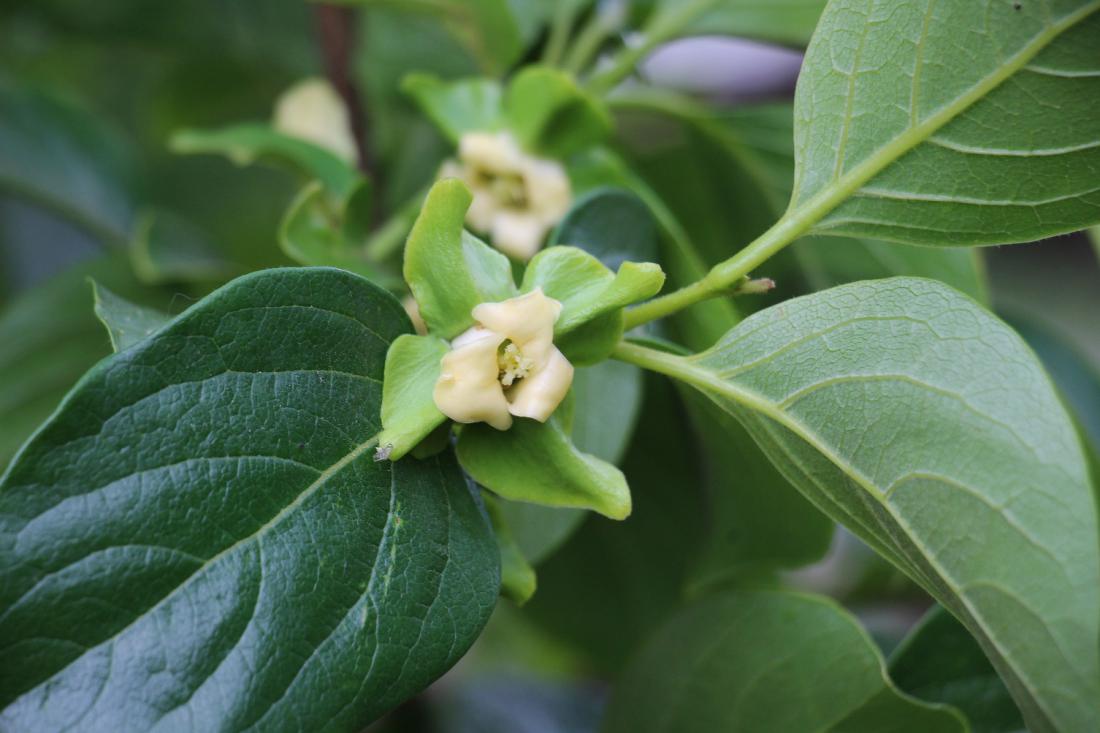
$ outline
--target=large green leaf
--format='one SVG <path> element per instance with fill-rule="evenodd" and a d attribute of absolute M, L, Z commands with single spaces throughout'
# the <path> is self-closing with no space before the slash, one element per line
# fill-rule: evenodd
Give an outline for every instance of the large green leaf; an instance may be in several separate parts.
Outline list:
<path fill-rule="evenodd" d="M 0 648 L 7 663 L 0 670 L 2 727 L 22 730 L 191 728 L 233 730 L 284 726 L 354 731 L 429 683 L 457 660 L 481 630 L 498 596 L 499 556 L 487 523 L 450 453 L 422 461 L 374 462 L 384 358 L 390 342 L 411 327 L 398 301 L 354 274 L 330 269 L 268 270 L 240 278 L 196 304 L 152 337 L 98 364 L 21 452 L 0 483 Z"/>
<path fill-rule="evenodd" d="M 904 242 L 944 245 L 1020 242 L 1078 229 L 1100 221 L 1100 188 L 1096 187 L 1100 157 L 1100 119 L 1094 101 L 1100 93 L 1100 59 L 1095 52 L 1100 23 L 1098 0 L 1065 0 L 942 2 L 935 0 L 833 0 L 824 13 L 804 62 L 795 101 L 795 140 L 798 164 L 789 220 L 822 233 L 873 237 Z"/>
<path fill-rule="evenodd" d="M 686 608 L 665 625 L 632 663 L 615 691 L 602 729 L 607 733 L 741 733 L 807 733 L 814 731 L 857 733 L 963 733 L 968 730 L 964 719 L 952 708 L 923 704 L 900 693 L 885 675 L 883 662 L 875 645 L 855 619 L 826 598 L 783 592 L 753 592 L 718 595 Z"/>
<path fill-rule="evenodd" d="M 978 644 L 960 623 L 940 606 L 934 606 L 890 657 L 890 674 L 899 688 L 923 700 L 954 705 L 965 713 L 975 733 L 1015 733 L 1025 730 L 1019 710 Z"/>
<path fill-rule="evenodd" d="M 690 382 L 740 420 L 786 477 L 820 508 L 849 527 L 918 582 L 965 623 L 1005 679 L 1033 732 L 1093 729 L 1100 718 L 1100 668 L 1097 651 L 1100 610 L 1096 515 L 1082 449 L 1071 423 L 1034 355 L 1008 327 L 965 297 L 931 280 L 897 278 L 853 284 L 792 300 L 747 318 L 710 350 L 689 359 L 631 346 L 620 348 L 623 358 Z"/>

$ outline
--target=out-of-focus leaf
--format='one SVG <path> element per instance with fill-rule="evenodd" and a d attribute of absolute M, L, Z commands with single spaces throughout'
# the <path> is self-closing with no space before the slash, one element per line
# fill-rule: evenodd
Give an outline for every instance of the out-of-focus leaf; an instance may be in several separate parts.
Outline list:
<path fill-rule="evenodd" d="M 691 223 L 692 240 L 700 247 L 710 265 L 729 257 L 783 214 L 794 179 L 793 110 L 788 104 L 769 104 L 718 111 L 666 93 L 619 94 L 618 107 L 628 113 L 638 139 L 633 157 L 656 190 Z M 984 302 L 988 301 L 987 287 L 977 252 L 905 245 L 851 237 L 817 237 L 805 237 L 793 246 L 796 261 L 808 283 L 815 290 L 864 279 L 906 275 L 936 278 Z M 792 284 L 783 277 L 783 259 L 770 261 L 763 273 L 778 278 L 780 291 L 789 292 Z M 645 150 L 649 126 L 659 126 L 661 117 L 666 119 L 660 139 L 673 142 Z M 674 119 L 678 126 L 667 126 Z"/>
<path fill-rule="evenodd" d="M 114 351 L 119 352 L 146 338 L 171 320 L 171 316 L 160 311 L 133 303 L 119 296 L 92 280 L 94 300 L 94 312 L 106 328 Z"/>
<path fill-rule="evenodd" d="M 0 515 L 4 533 L 24 538 L 1 549 L 0 648 L 19 664 L 0 666 L 0 725 L 28 731 L 83 727 L 114 730 L 190 727 L 236 731 L 291 720 L 308 729 L 358 730 L 429 683 L 455 663 L 481 631 L 498 597 L 499 557 L 489 526 L 451 455 L 392 463 L 374 461 L 385 352 L 393 338 L 412 328 L 397 299 L 359 277 L 339 270 L 298 268 L 257 272 L 234 281 L 184 312 L 150 338 L 100 363 L 87 374 L 0 479 Z M 175 673 L 167 678 L 148 672 L 167 663 Z"/>
<path fill-rule="evenodd" d="M 1073 425 L 1037 359 L 1009 327 L 954 290 L 929 279 L 895 278 L 847 285 L 788 301 L 746 319 L 711 349 L 688 359 L 631 346 L 620 347 L 619 356 L 689 382 L 742 422 L 777 466 L 808 498 L 898 566 L 961 619 L 975 635 L 1012 692 L 1032 731 L 1088 729 L 1100 713 L 1100 574 L 1095 507 L 1085 457 Z"/>
<path fill-rule="evenodd" d="M 537 581 L 536 573 L 524 557 L 522 551 L 515 542 L 510 529 L 500 507 L 500 501 L 486 494 L 483 498 L 492 524 L 493 530 L 501 556 L 501 593 L 521 606 L 527 602 L 536 591 Z"/>
<path fill-rule="evenodd" d="M 1100 118 L 1093 103 L 1100 93 L 1100 60 L 1095 51 L 1100 25 L 1100 3 L 1093 1 L 931 4 L 925 0 L 899 0 L 883 6 L 858 0 L 834 0 L 826 7 L 802 67 L 795 100 L 795 146 L 798 166 L 788 219 L 821 234 L 870 237 L 917 244 L 960 246 L 1028 241 L 1097 224 L 1100 219 L 1100 194 L 1095 175 L 1100 162 Z"/>
<path fill-rule="evenodd" d="M 126 240 L 132 216 L 132 165 L 120 136 L 101 119 L 73 104 L 0 78 L 0 188 L 48 208 L 104 242 L 118 243 Z"/>
<path fill-rule="evenodd" d="M 509 128 L 513 131 L 522 146 L 549 157 L 563 158 L 600 142 L 609 135 L 612 129 L 612 120 L 604 104 L 579 87 L 571 76 L 555 69 L 530 65 L 517 74 L 508 86 L 505 104 Z"/>
<path fill-rule="evenodd" d="M 804 47 L 809 42 L 827 0 L 642 0 L 635 16 L 648 19 L 647 29 L 674 27 L 673 33 L 661 33 L 669 37 L 707 36 L 720 35 L 752 38 Z"/>
<path fill-rule="evenodd" d="M 337 155 L 315 144 L 277 132 L 269 124 L 247 123 L 214 130 L 182 130 L 173 135 L 171 145 L 173 151 L 182 154 L 223 154 L 236 164 L 244 166 L 260 160 L 274 162 L 288 167 L 306 178 L 320 180 L 326 191 L 338 200 L 344 200 L 361 181 L 360 175 Z"/>
<path fill-rule="evenodd" d="M 126 297 L 138 297 L 142 292 L 123 253 L 118 252 L 74 267 L 44 284 L 21 295 L 0 310 L 0 377 L 0 466 L 5 466 L 16 450 L 30 434 L 52 411 L 81 375 L 98 360 L 111 352 L 109 337 L 94 314 L 92 292 L 86 280 L 90 277 Z"/>
<path fill-rule="evenodd" d="M 648 382 L 644 402 L 644 419 L 640 421 L 622 465 L 635 498 L 633 514 L 623 522 L 611 522 L 600 517 L 590 517 L 573 537 L 539 566 L 539 591 L 524 610 L 554 635 L 571 644 L 604 674 L 616 672 L 641 641 L 677 607 L 701 534 L 702 507 L 698 456 L 690 429 L 675 400 L 670 384 L 655 378 Z"/>
<path fill-rule="evenodd" d="M 216 283 L 229 278 L 237 268 L 230 264 L 211 243 L 207 233 L 183 217 L 164 211 L 148 212 L 139 219 L 131 244 L 131 261 L 136 275 L 144 282 L 151 285 L 160 285 L 170 283 Z"/>
<path fill-rule="evenodd" d="M 397 287 L 401 283 L 397 276 L 386 271 L 377 263 L 369 261 L 363 248 L 354 246 L 345 234 L 353 227 L 356 214 L 353 209 L 357 205 L 357 198 L 354 191 L 343 208 L 337 209 L 326 195 L 320 183 L 315 182 L 306 186 L 288 209 L 279 231 L 279 243 L 285 253 L 293 260 L 303 265 L 338 267 L 355 273 L 387 288 Z"/>
<path fill-rule="evenodd" d="M 940 605 L 931 609 L 890 657 L 889 674 L 899 689 L 924 701 L 952 705 L 965 714 L 974 733 L 1022 733 L 1025 729 L 1023 719 L 1011 696 L 979 645 L 964 627 Z"/>
<path fill-rule="evenodd" d="M 885 673 L 883 660 L 876 646 L 856 620 L 836 604 L 823 597 L 775 591 L 757 591 L 714 596 L 684 609 L 665 625 L 634 660 L 616 688 L 601 730 L 607 733 L 711 733 L 716 730 L 731 733 L 830 731 L 849 733 L 967 733 L 966 719 L 951 707 L 925 704 L 901 694 Z"/>
<path fill-rule="evenodd" d="M 442 23 L 476 60 L 484 73 L 495 76 L 502 76 L 516 60 L 522 51 L 522 41 L 519 27 L 507 0 L 336 0 L 343 4 L 359 5 L 367 8 L 380 7 L 391 7 L 409 14 L 425 14 Z"/>
<path fill-rule="evenodd" d="M 659 256 L 657 224 L 651 212 L 637 196 L 625 189 L 608 187 L 591 190 L 577 199 L 570 210 L 551 234 L 548 246 L 561 245 L 577 246 L 595 256 L 611 270 L 615 270 L 624 262 L 658 262 Z"/>
<path fill-rule="evenodd" d="M 498 130 L 503 120 L 502 105 L 502 91 L 499 82 L 481 77 L 447 81 L 423 73 L 414 73 L 404 80 L 402 87 L 417 103 L 423 111 L 452 142 L 457 144 L 463 135 L 470 132 Z"/>

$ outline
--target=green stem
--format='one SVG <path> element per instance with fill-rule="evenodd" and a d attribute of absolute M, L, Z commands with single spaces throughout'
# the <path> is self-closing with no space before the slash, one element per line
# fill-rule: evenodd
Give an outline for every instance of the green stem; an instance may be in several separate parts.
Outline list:
<path fill-rule="evenodd" d="M 574 75 L 579 75 L 591 62 L 597 54 L 600 48 L 615 28 L 615 24 L 603 13 L 597 8 L 586 25 L 582 28 L 569 51 L 563 64 L 564 69 Z"/>
<path fill-rule="evenodd" d="M 734 256 L 716 265 L 700 280 L 672 293 L 655 299 L 629 310 L 625 314 L 625 325 L 627 329 L 670 315 L 697 302 L 726 294 L 755 268 L 798 237 L 831 209 L 831 204 L 828 208 L 807 206 L 782 219 Z"/>
<path fill-rule="evenodd" d="M 544 48 L 541 61 L 546 65 L 553 66 L 560 64 L 565 50 L 576 14 L 577 6 L 567 2 L 559 2 L 555 10 L 552 20 L 548 39 Z"/>
<path fill-rule="evenodd" d="M 685 27 L 701 14 L 714 5 L 716 0 L 690 0 L 672 10 L 664 12 L 655 11 L 653 18 L 644 31 L 642 39 L 639 44 L 624 49 L 614 60 L 610 68 L 592 78 L 587 86 L 594 94 L 605 94 L 633 73 L 638 64 L 656 47 L 672 39 Z"/>

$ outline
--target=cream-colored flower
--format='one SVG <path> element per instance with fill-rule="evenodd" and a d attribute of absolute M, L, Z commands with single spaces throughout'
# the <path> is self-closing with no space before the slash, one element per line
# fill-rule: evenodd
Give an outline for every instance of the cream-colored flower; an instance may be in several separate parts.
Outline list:
<path fill-rule="evenodd" d="M 568 178 L 562 165 L 556 161 L 534 157 L 524 152 L 509 132 L 473 132 L 464 134 L 459 142 L 458 161 L 447 161 L 440 170 L 440 177 L 461 178 L 473 192 L 473 200 L 466 216 L 467 223 L 474 229 L 491 237 L 494 246 L 515 258 L 526 261 L 538 251 L 546 234 L 568 211 L 571 201 L 571 190 Z"/>
<path fill-rule="evenodd" d="M 275 129 L 287 135 L 307 141 L 329 150 L 351 165 L 356 164 L 357 150 L 352 132 L 349 113 L 342 99 L 330 83 L 320 78 L 309 78 L 298 83 L 286 90 L 277 100 L 273 122 Z"/>
<path fill-rule="evenodd" d="M 573 377 L 573 366 L 553 344 L 553 327 L 561 312 L 561 303 L 544 295 L 540 288 L 530 293 L 498 303 L 483 303 L 473 309 L 472 316 L 478 323 L 452 341 L 452 350 L 442 358 L 442 370 L 433 393 L 434 401 L 442 413 L 459 423 L 485 422 L 500 431 L 511 427 L 513 416 L 526 417 L 545 422 L 568 393 Z"/>

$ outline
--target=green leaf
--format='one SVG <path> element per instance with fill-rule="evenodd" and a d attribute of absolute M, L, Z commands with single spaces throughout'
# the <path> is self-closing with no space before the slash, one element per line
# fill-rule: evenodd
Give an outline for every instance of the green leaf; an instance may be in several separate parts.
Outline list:
<path fill-rule="evenodd" d="M 684 394 L 703 451 L 709 526 L 692 573 L 691 584 L 694 589 L 708 589 L 736 584 L 755 583 L 777 570 L 798 568 L 821 559 L 829 549 L 835 523 L 805 499 L 768 460 L 746 430 L 730 415 L 697 394 Z"/>
<path fill-rule="evenodd" d="M 727 258 L 735 251 L 737 244 L 751 241 L 785 212 L 794 179 L 793 117 L 790 104 L 769 104 L 717 109 L 665 92 L 616 93 L 615 105 L 626 113 L 629 126 L 639 128 L 632 160 L 662 196 L 690 225 L 691 238 L 711 265 Z M 847 237 L 806 237 L 793 244 L 794 261 L 813 291 L 863 279 L 905 275 L 936 278 L 983 302 L 989 301 L 985 279 L 977 253 L 966 249 L 922 247 Z M 669 150 L 645 148 L 654 126 L 671 119 L 679 122 L 667 135 L 683 137 L 683 143 Z M 775 278 L 785 293 L 798 284 L 785 274 L 783 259 L 772 259 L 761 272 Z"/>
<path fill-rule="evenodd" d="M 613 519 L 623 519 L 631 513 L 630 492 L 622 472 L 612 465 L 577 449 L 570 440 L 560 410 L 545 423 L 519 417 L 508 431 L 499 431 L 481 423 L 463 426 L 457 442 L 457 451 L 461 465 L 474 480 L 506 499 L 557 507 L 589 508 Z"/>
<path fill-rule="evenodd" d="M 126 240 L 132 216 L 131 185 L 132 167 L 120 135 L 97 117 L 76 105 L 0 79 L 0 190 L 9 191 L 51 210 L 102 241 L 116 243 Z"/>
<path fill-rule="evenodd" d="M 107 329 L 112 347 L 115 352 L 124 350 L 141 341 L 162 327 L 171 320 L 171 316 L 160 311 L 133 303 L 119 296 L 92 280 L 95 314 Z"/>
<path fill-rule="evenodd" d="M 363 247 L 355 247 L 347 234 L 358 226 L 356 218 L 363 214 L 354 208 L 363 204 L 363 198 L 356 194 L 369 184 L 365 182 L 354 190 L 341 211 L 335 211 L 320 182 L 314 182 L 307 185 L 290 205 L 281 223 L 278 236 L 281 248 L 291 259 L 303 265 L 340 267 L 388 288 L 400 287 L 400 279 L 386 272 L 376 263 L 368 260 Z"/>
<path fill-rule="evenodd" d="M 131 244 L 130 254 L 135 273 L 143 282 L 153 285 L 172 283 L 214 283 L 227 279 L 237 269 L 223 258 L 210 242 L 207 233 L 186 219 L 166 211 L 146 212 L 139 220 Z"/>
<path fill-rule="evenodd" d="M 1084 456 L 1073 426 L 1036 359 L 1016 333 L 965 297 L 931 280 L 897 278 L 853 284 L 792 300 L 748 318 L 708 351 L 687 359 L 633 347 L 620 348 L 623 358 L 688 381 L 741 421 L 785 476 L 822 510 L 842 522 L 936 597 L 975 635 L 1012 692 L 1032 731 L 1087 730 L 1100 714 L 1100 665 L 1097 653 L 1100 607 L 1096 517 Z"/>
<path fill-rule="evenodd" d="M 1023 719 L 1007 690 L 978 644 L 962 625 L 941 606 L 934 606 L 890 657 L 889 673 L 900 689 L 922 700 L 953 705 L 965 714 L 975 733 L 1014 733 L 1025 730 Z"/>
<path fill-rule="evenodd" d="M 17 449 L 40 423 L 45 420 L 80 376 L 97 361 L 111 353 L 110 342 L 94 313 L 92 294 L 86 282 L 89 277 L 128 297 L 138 297 L 142 291 L 131 272 L 124 253 L 119 251 L 76 266 L 41 285 L 22 294 L 0 310 L 0 387 L 0 467 L 4 467 Z"/>
<path fill-rule="evenodd" d="M 452 142 L 457 144 L 462 136 L 469 132 L 498 130 L 503 120 L 501 86 L 497 81 L 479 77 L 449 81 L 445 81 L 431 75 L 420 73 L 412 73 L 402 83 L 402 89 L 413 98 L 421 109 Z"/>
<path fill-rule="evenodd" d="M 826 0 L 715 0 L 709 3 L 710 8 L 706 10 L 680 32 L 680 36 L 704 36 L 723 35 L 752 38 L 800 46 L 805 46 L 809 41 L 826 4 Z M 665 4 L 671 6 L 680 0 L 665 0 Z"/>
<path fill-rule="evenodd" d="M 501 593 L 519 605 L 523 605 L 534 595 L 537 585 L 537 578 L 534 570 L 527 561 L 514 539 L 507 521 L 501 509 L 501 502 L 486 494 L 483 498 L 492 523 L 493 531 L 498 545 L 501 558 Z"/>
<path fill-rule="evenodd" d="M 798 167 L 788 220 L 825 234 L 859 236 L 930 245 L 968 245 L 1029 241 L 1100 222 L 1100 192 L 1094 174 L 1100 162 L 1100 119 L 1092 102 L 1100 93 L 1100 62 L 1095 53 L 1095 39 L 1100 30 L 1097 0 L 941 3 L 930 0 L 836 0 L 827 7 L 804 61 L 795 102 L 795 139 Z"/>
<path fill-rule="evenodd" d="M 0 649 L 20 663 L 0 668 L 0 718 L 7 729 L 50 730 L 79 727 L 109 730 L 191 727 L 237 731 L 292 720 L 307 729 L 357 730 L 428 684 L 456 661 L 481 631 L 498 596 L 499 559 L 489 526 L 451 455 L 393 463 L 373 461 L 385 350 L 410 324 L 397 300 L 361 278 L 337 269 L 265 270 L 236 280 L 193 306 L 149 339 L 100 363 L 86 375 L 0 479 L 0 533 L 19 540 L 0 547 Z"/>
<path fill-rule="evenodd" d="M 447 419 L 435 405 L 433 391 L 441 370 L 441 359 L 451 349 L 446 342 L 435 336 L 418 336 L 407 334 L 397 338 L 387 352 L 381 409 L 383 430 L 378 439 L 378 456 L 392 460 L 400 459 Z"/>
<path fill-rule="evenodd" d="M 391 7 L 410 14 L 424 14 L 443 23 L 448 30 L 467 50 L 476 60 L 485 73 L 496 76 L 502 76 L 519 57 L 523 50 L 519 27 L 506 0 L 338 0 L 341 4 L 358 5 L 367 8 L 380 8 Z"/>
<path fill-rule="evenodd" d="M 563 307 L 554 329 L 556 338 L 573 333 L 584 336 L 585 345 L 573 340 L 574 351 L 584 350 L 586 361 L 596 361 L 607 356 L 622 333 L 622 308 L 655 295 L 663 286 L 664 274 L 658 264 L 624 262 L 614 274 L 595 257 L 575 247 L 556 246 L 542 250 L 530 262 L 524 274 L 521 290 L 526 293 L 540 287 L 546 295 L 561 302 Z M 562 348 L 568 357 L 572 354 L 564 348 L 568 342 L 562 341 Z M 601 345 L 589 349 L 589 342 L 597 342 Z"/>
<path fill-rule="evenodd" d="M 270 125 L 259 123 L 246 123 L 215 130 L 181 130 L 172 135 L 170 145 L 174 152 L 184 154 L 222 154 L 238 165 L 245 166 L 260 160 L 270 161 L 286 166 L 306 178 L 320 180 L 328 193 L 339 200 L 344 200 L 360 182 L 361 177 L 355 170 L 333 153 L 315 144 L 276 131 Z"/>
<path fill-rule="evenodd" d="M 550 235 L 548 246 L 561 245 L 576 246 L 593 255 L 610 269 L 616 269 L 625 261 L 656 262 L 659 257 L 657 224 L 651 212 L 638 196 L 623 188 L 601 187 L 589 191 L 576 199 L 572 207 Z"/>
<path fill-rule="evenodd" d="M 445 179 L 433 185 L 409 236 L 404 255 L 404 276 L 419 306 L 421 315 L 431 331 L 444 338 L 452 338 L 473 325 L 472 309 L 482 302 L 499 302 L 517 295 L 508 258 L 463 230 L 465 214 L 473 198 L 464 184 L 456 179 Z"/>
<path fill-rule="evenodd" d="M 578 87 L 573 77 L 556 69 L 529 65 L 516 75 L 509 85 L 505 102 L 508 125 L 522 146 L 551 158 L 563 158 L 600 142 L 610 135 L 613 125 L 609 112 L 602 103 Z"/>
<path fill-rule="evenodd" d="M 701 490 L 702 478 L 694 437 L 669 382 L 652 376 L 645 386 L 644 415 L 621 463 L 635 499 L 631 517 L 620 523 L 589 515 L 575 535 L 539 565 L 539 591 L 523 611 L 556 637 L 569 643 L 602 675 L 615 676 L 640 644 L 683 602 L 684 586 L 702 535 L 707 509 Z M 578 393 L 578 421 L 583 407 L 583 395 Z"/>
<path fill-rule="evenodd" d="M 901 694 L 885 675 L 883 660 L 873 642 L 853 617 L 827 598 L 785 592 L 763 591 L 716 595 L 684 609 L 663 627 L 632 663 L 615 689 L 602 729 L 604 733 L 719 732 L 733 733 L 827 731 L 854 733 L 963 733 L 969 729 L 961 716 L 950 707 L 926 705 Z"/>

